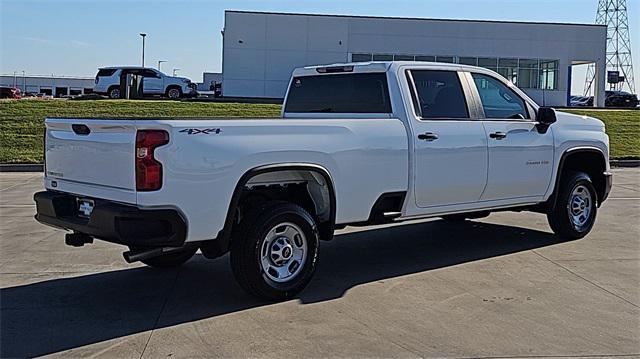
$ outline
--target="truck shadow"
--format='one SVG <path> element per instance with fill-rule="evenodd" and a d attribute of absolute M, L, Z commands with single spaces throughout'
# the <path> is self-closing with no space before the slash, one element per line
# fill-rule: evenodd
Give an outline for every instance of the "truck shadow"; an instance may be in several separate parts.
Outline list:
<path fill-rule="evenodd" d="M 149 331 L 155 328 L 163 328 L 271 304 L 248 297 L 235 282 L 229 269 L 228 256 L 211 262 L 198 256 L 178 270 L 160 271 L 143 267 L 43 281 L 0 289 L 1 357 L 29 357 L 45 355 Z M 441 220 L 337 235 L 335 240 L 321 245 L 319 266 L 314 279 L 299 299 L 303 304 L 319 302 L 339 298 L 349 289 L 360 284 L 391 278 L 542 247 L 558 243 L 558 238 L 547 232 L 479 222 L 448 223 Z M 70 355 L 82 357 L 82 348 Z M 137 337 L 144 342 L 149 334 Z"/>

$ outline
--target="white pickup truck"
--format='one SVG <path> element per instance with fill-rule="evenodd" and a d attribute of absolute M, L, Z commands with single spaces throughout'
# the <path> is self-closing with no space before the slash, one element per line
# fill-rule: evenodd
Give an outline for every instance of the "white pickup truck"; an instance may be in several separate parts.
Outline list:
<path fill-rule="evenodd" d="M 100 239 L 130 247 L 123 255 L 128 262 L 141 261 L 153 267 L 175 267 L 187 261 L 199 249 L 206 258 L 216 258 L 230 251 L 233 274 L 245 290 L 264 299 L 281 300 L 294 296 L 310 281 L 318 260 L 319 240 L 331 240 L 335 229 L 432 217 L 456 220 L 485 217 L 492 211 L 512 210 L 545 213 L 554 232 L 561 238 L 582 238 L 593 228 L 597 209 L 608 196 L 612 182 L 608 161 L 608 139 L 603 122 L 539 106 L 511 83 L 490 70 L 454 64 L 402 62 L 377 62 L 299 68 L 293 71 L 281 118 L 271 119 L 110 119 L 46 118 L 45 154 L 46 158 L 45 191 L 35 194 L 38 221 L 73 232 L 66 235 L 66 244 L 78 246 Z"/>

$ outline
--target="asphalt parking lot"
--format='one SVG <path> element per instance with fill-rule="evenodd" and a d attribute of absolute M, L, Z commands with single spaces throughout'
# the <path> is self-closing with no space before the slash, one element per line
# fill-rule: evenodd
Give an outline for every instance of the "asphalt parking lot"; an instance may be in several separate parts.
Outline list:
<path fill-rule="evenodd" d="M 334 241 L 321 244 L 319 268 L 314 279 L 299 299 L 277 304 L 261 302 L 245 295 L 232 278 L 227 256 L 210 262 L 199 255 L 178 270 L 161 271 L 123 262 L 120 246 L 99 242 L 78 249 L 64 246 L 63 232 L 38 224 L 33 219 L 32 193 L 42 188 L 40 173 L 0 173 L 0 357 L 15 357 L 50 355 L 70 357 L 94 356 L 128 358 L 187 357 L 505 357 L 640 356 L 640 169 L 617 169 L 611 196 L 600 210 L 594 231 L 584 239 L 560 243 L 551 233 L 543 214 L 499 212 L 484 219 L 454 225 L 437 219 L 381 228 L 349 228 L 340 232 Z"/>

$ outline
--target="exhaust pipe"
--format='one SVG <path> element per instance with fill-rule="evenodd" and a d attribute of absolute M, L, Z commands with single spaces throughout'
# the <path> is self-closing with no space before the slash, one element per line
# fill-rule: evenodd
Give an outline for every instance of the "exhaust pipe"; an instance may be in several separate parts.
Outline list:
<path fill-rule="evenodd" d="M 123 255 L 124 258 L 127 263 L 132 263 L 160 256 L 165 254 L 182 251 L 185 247 L 159 247 L 161 248 L 156 248 L 144 250 L 132 250 L 124 252 Z"/>

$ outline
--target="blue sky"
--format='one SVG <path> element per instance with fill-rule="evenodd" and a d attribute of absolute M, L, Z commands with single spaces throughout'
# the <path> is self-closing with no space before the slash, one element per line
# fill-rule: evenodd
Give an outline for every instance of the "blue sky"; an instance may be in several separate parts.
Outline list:
<path fill-rule="evenodd" d="M 318 1 L 304 0 L 219 0 L 215 1 L 141 0 L 117 1 L 85 0 L 0 0 L 0 74 L 25 71 L 29 74 L 55 75 L 94 76 L 98 66 L 140 64 L 141 41 L 138 33 L 147 32 L 146 65 L 155 67 L 158 60 L 168 60 L 162 66 L 163 71 L 170 73 L 173 68 L 179 68 L 178 73 L 195 81 L 201 81 L 203 71 L 221 71 L 221 33 L 225 9 L 336 14 L 439 18 L 593 23 L 598 0 L 327 0 Z M 628 0 L 636 83 L 636 88 L 640 89 L 640 17 L 639 0 Z M 574 88 L 584 81 L 581 69 L 574 71 Z"/>

